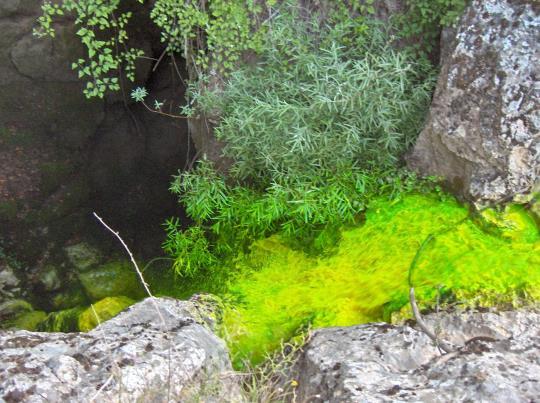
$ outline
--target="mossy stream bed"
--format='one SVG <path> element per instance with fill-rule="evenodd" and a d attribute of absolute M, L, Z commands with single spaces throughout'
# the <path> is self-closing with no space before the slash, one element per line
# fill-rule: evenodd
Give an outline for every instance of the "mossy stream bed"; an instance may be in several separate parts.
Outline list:
<path fill-rule="evenodd" d="M 540 237 L 539 228 L 533 217 L 523 206 L 513 205 L 499 211 L 491 209 L 471 215 L 467 207 L 459 204 L 452 198 L 438 195 L 410 195 L 394 201 L 382 200 L 374 201 L 367 210 L 363 224 L 343 229 L 340 242 L 332 251 L 320 256 L 309 255 L 288 245 L 277 236 L 255 241 L 247 254 L 242 254 L 222 267 L 191 278 L 174 278 L 166 268 L 147 270 L 148 280 L 155 294 L 186 298 L 196 292 L 212 292 L 222 297 L 224 308 L 221 325 L 221 335 L 227 340 L 236 364 L 248 359 L 255 363 L 306 327 L 345 326 L 408 316 L 409 268 L 420 246 L 430 237 L 430 241 L 425 244 L 415 266 L 412 278 L 419 304 L 427 308 L 437 305 L 486 306 L 496 305 L 508 307 L 540 300 Z M 107 318 L 134 301 L 127 298 L 118 301 L 110 299 L 101 303 Z M 95 325 L 89 312 L 71 310 L 76 313 L 85 330 Z M 140 294 L 138 289 L 128 296 L 137 299 Z"/>

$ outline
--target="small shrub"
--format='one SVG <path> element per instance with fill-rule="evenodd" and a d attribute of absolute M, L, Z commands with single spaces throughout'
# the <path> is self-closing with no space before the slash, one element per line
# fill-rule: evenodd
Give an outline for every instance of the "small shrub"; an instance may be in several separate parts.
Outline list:
<path fill-rule="evenodd" d="M 201 269 L 212 265 L 217 260 L 209 250 L 209 245 L 202 229 L 197 226 L 193 226 L 183 232 L 180 228 L 179 220 L 173 218 L 166 221 L 167 238 L 163 245 L 164 251 L 170 255 L 174 256 L 173 270 L 180 275 L 192 275 Z"/>
<path fill-rule="evenodd" d="M 253 240 L 279 231 L 296 245 L 320 251 L 339 239 L 338 227 L 356 223 L 372 197 L 382 194 L 393 197 L 419 188 L 420 180 L 400 168 L 400 155 L 411 145 L 420 129 L 433 85 L 430 68 L 427 63 L 407 51 L 396 51 L 389 44 L 391 39 L 384 28 L 361 18 L 345 20 L 323 27 L 297 17 L 295 7 L 284 7 L 267 28 L 268 33 L 258 64 L 247 66 L 233 73 L 224 88 L 213 92 L 193 92 L 193 98 L 203 111 L 218 111 L 222 119 L 216 130 L 217 136 L 225 142 L 224 154 L 235 162 L 226 175 L 217 171 L 209 161 L 201 160 L 193 171 L 179 174 L 171 186 L 172 192 L 179 194 L 189 216 L 205 229 L 211 250 L 221 256 L 248 244 Z M 209 263 L 203 253 L 201 263 L 189 263 L 192 268 Z M 197 243 L 182 237 L 182 244 L 191 248 Z M 183 249 L 182 256 L 199 256 Z M 177 234 L 169 234 L 168 245 Z"/>

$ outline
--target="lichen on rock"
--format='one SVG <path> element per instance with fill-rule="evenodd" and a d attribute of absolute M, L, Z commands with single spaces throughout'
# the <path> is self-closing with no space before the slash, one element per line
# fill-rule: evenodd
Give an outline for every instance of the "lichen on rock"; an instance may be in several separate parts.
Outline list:
<path fill-rule="evenodd" d="M 460 346 L 456 351 L 443 355 L 429 338 L 415 327 L 390 325 L 385 323 L 376 323 L 345 328 L 329 328 L 316 331 L 303 351 L 294 370 L 297 383 L 296 396 L 299 401 L 321 402 L 414 401 L 434 401 L 443 402 L 468 401 L 511 402 L 534 401 L 540 393 L 540 370 L 537 340 L 540 329 L 540 314 L 533 309 L 504 312 L 459 312 L 428 316 L 426 320 L 432 329 L 440 329 L 439 336 Z"/>
<path fill-rule="evenodd" d="M 197 323 L 189 312 L 197 309 L 193 306 L 196 302 L 162 298 L 154 300 L 147 299 L 133 306 L 113 319 L 105 322 L 99 328 L 87 333 L 35 333 L 23 331 L 0 332 L 0 401 L 52 401 L 87 402 L 93 399 L 101 402 L 168 401 L 216 401 L 239 402 L 244 401 L 238 384 L 231 371 L 231 366 L 224 342 L 210 332 L 208 328 Z M 161 322 L 156 311 L 156 303 L 165 323 Z"/>
<path fill-rule="evenodd" d="M 540 55 L 540 10 L 537 2 L 500 0 L 474 0 L 466 10 L 457 27 L 457 33 L 451 45 L 445 46 L 447 55 L 443 62 L 427 125 L 420 136 L 409 159 L 409 165 L 424 174 L 444 176 L 453 189 L 468 198 L 482 203 L 495 202 L 508 197 L 528 193 L 540 178 L 540 115 L 538 107 L 540 100 L 540 66 L 538 62 Z"/>
<path fill-rule="evenodd" d="M 86 293 L 91 300 L 96 301 L 100 300 L 106 297 L 112 297 L 121 295 L 136 299 L 141 299 L 144 295 L 144 291 L 139 279 L 134 269 L 129 261 L 113 261 L 79 274 L 79 279 Z"/>

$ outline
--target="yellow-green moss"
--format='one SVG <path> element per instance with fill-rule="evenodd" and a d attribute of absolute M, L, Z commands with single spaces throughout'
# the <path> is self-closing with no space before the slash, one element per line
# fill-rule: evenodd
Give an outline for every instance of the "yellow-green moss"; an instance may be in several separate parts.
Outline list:
<path fill-rule="evenodd" d="M 351 325 L 381 320 L 408 303 L 408 268 L 420 244 L 431 234 L 443 233 L 436 236 L 421 255 L 414 273 L 414 282 L 418 299 L 425 302 L 433 302 L 440 286 L 446 295 L 451 294 L 465 302 L 472 301 L 487 304 L 512 303 L 517 295 L 540 300 L 540 238 L 537 227 L 521 207 L 511 207 L 502 214 L 488 211 L 489 222 L 467 220 L 449 231 L 443 232 L 468 216 L 468 210 L 453 200 L 441 200 L 435 196 L 411 195 L 398 202 L 378 201 L 372 204 L 366 215 L 365 225 L 343 231 L 341 241 L 334 255 L 317 259 L 286 247 L 275 237 L 255 242 L 250 255 L 239 260 L 238 266 L 243 274 L 230 285 L 232 303 L 224 317 L 224 332 L 237 359 L 250 358 L 256 362 L 263 358 L 264 353 L 279 346 L 280 340 L 290 338 L 300 326 L 309 323 L 316 327 Z M 487 231 L 488 226 L 496 231 Z"/>
<path fill-rule="evenodd" d="M 107 320 L 112 318 L 131 305 L 135 303 L 135 301 L 125 296 L 119 296 L 115 297 L 108 297 L 101 300 L 93 305 L 94 309 L 90 307 L 80 314 L 78 321 L 79 330 L 85 332 L 90 330 L 97 326 L 100 322 L 102 323 Z M 96 313 L 99 320 L 96 317 Z"/>
<path fill-rule="evenodd" d="M 31 311 L 22 314 L 14 319 L 11 323 L 11 328 L 16 329 L 22 329 L 30 331 L 34 331 L 38 330 L 39 324 L 46 319 L 47 315 L 44 311 Z"/>

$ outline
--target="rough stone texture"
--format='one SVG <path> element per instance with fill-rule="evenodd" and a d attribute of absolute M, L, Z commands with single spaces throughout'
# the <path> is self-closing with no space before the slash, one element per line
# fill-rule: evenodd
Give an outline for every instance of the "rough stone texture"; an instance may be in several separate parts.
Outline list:
<path fill-rule="evenodd" d="M 474 0 L 464 14 L 457 28 L 457 35 L 453 40 L 449 38 L 449 31 L 444 35 L 443 52 L 445 56 L 427 124 L 420 136 L 409 159 L 409 165 L 424 174 L 442 175 L 447 179 L 452 188 L 468 198 L 482 203 L 501 200 L 506 197 L 527 192 L 540 177 L 540 63 L 540 3 L 531 1 L 487 0 Z"/>
<path fill-rule="evenodd" d="M 7 299 L 15 298 L 21 294 L 21 287 L 22 285 L 19 279 L 17 278 L 15 269 L 11 266 L 7 260 L 0 257 L 0 304 Z"/>
<path fill-rule="evenodd" d="M 533 402 L 540 396 L 540 314 L 536 311 L 495 312 L 478 313 L 444 314 L 437 318 L 433 315 L 427 317 L 426 321 L 431 329 L 439 328 L 443 330 L 440 336 L 449 341 L 464 346 L 454 353 L 442 355 L 427 336 L 415 328 L 378 323 L 344 328 L 329 328 L 316 331 L 306 347 L 296 369 L 298 382 L 298 402 L 382 402 L 406 401 L 425 402 Z"/>
<path fill-rule="evenodd" d="M 131 307 L 115 318 L 86 334 L 34 333 L 24 331 L 12 332 L 0 332 L 0 402 L 48 402 L 52 401 L 87 402 L 92 398 L 100 402 L 123 402 L 146 401 L 152 402 L 181 401 L 230 402 L 241 401 L 239 389 L 230 376 L 231 368 L 225 344 L 210 331 L 208 326 L 201 324 L 197 303 L 160 298 L 156 300 L 166 323 L 166 329 L 162 327 L 151 300 L 147 299 Z M 167 400 L 168 393 L 172 399 Z"/>
<path fill-rule="evenodd" d="M 69 262 L 77 272 L 84 272 L 96 266 L 101 262 L 103 258 L 99 250 L 91 245 L 85 242 L 80 242 L 75 244 L 66 246 L 64 249 L 67 259 Z"/>

